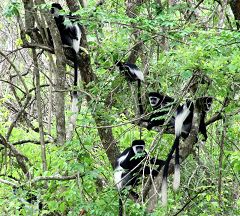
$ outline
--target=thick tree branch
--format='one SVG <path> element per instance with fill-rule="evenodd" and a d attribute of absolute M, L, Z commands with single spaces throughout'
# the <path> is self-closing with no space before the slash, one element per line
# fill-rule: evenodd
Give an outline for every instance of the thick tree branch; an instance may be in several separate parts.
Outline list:
<path fill-rule="evenodd" d="M 235 20 L 237 28 L 237 30 L 240 30 L 240 0 L 231 0 L 230 3 L 231 9 L 234 15 Z"/>
<path fill-rule="evenodd" d="M 65 89 L 66 72 L 65 69 L 66 64 L 66 60 L 63 48 L 62 43 L 58 29 L 55 22 L 54 23 L 53 17 L 49 15 L 51 13 L 45 13 L 47 12 L 42 10 L 41 12 L 47 23 L 48 27 L 49 27 L 53 42 L 54 46 L 54 51 L 56 58 L 56 67 L 57 71 L 55 71 L 55 81 L 56 79 L 55 88 L 55 94 L 56 110 L 55 114 L 56 118 L 57 143 L 62 145 L 65 143 L 66 139 L 66 135 L 65 114 L 65 94 L 63 90 Z M 45 4 L 45 0 L 36 0 L 36 4 L 38 5 Z"/>
<path fill-rule="evenodd" d="M 13 146 L 26 144 L 30 144 L 41 145 L 40 141 L 36 140 L 20 140 L 18 141 L 10 143 L 13 145 Z M 46 139 L 45 144 L 53 143 L 55 141 L 51 140 L 53 141 L 47 140 Z M 4 147 L 0 147 L 0 151 L 4 149 Z"/>
<path fill-rule="evenodd" d="M 0 183 L 8 185 L 12 187 L 18 187 L 18 183 L 17 182 L 13 182 L 6 180 L 0 178 Z"/>
<path fill-rule="evenodd" d="M 115 163 L 115 158 L 119 155 L 119 151 L 118 149 L 116 140 L 114 138 L 111 128 L 99 128 L 98 131 L 102 144 L 106 152 L 108 158 L 113 168 Z M 78 57 L 78 63 L 81 76 L 85 90 L 87 90 L 88 86 L 88 84 L 92 82 L 96 82 L 96 76 L 93 71 L 92 69 L 90 55 L 85 52 L 82 52 Z M 85 28 L 82 25 L 81 28 L 82 35 L 81 42 L 81 46 L 86 50 L 88 50 L 88 45 Z M 102 119 L 102 117 L 97 115 L 95 114 L 97 113 L 92 113 L 93 118 L 94 118 L 97 125 L 99 127 L 106 125 L 106 119 Z M 68 5 L 69 9 L 70 7 L 71 12 L 75 12 L 76 9 L 79 9 L 79 5 L 77 8 L 78 2 L 75 0 L 76 1 L 71 0 L 71 5 Z M 90 104 L 92 98 L 88 95 L 87 94 L 86 98 L 89 104 Z"/>
<path fill-rule="evenodd" d="M 70 176 L 63 176 L 59 175 L 51 176 L 39 176 L 34 178 L 29 182 L 33 183 L 36 183 L 40 181 L 46 181 L 53 180 L 62 181 L 73 180 L 80 177 L 82 177 L 85 175 L 80 175 L 77 173 L 78 174 L 74 174 Z"/>
<path fill-rule="evenodd" d="M 127 0 L 126 3 L 126 14 L 131 18 L 137 17 L 138 12 L 137 10 L 138 6 L 144 3 L 146 1 L 138 0 Z M 128 58 L 127 62 L 135 64 L 135 63 L 137 60 L 137 59 L 141 53 L 142 48 L 143 46 L 143 42 L 141 41 L 137 42 L 135 44 L 131 50 L 131 52 Z M 141 30 L 134 30 L 134 31 L 133 34 L 135 41 L 137 41 L 139 37 L 141 33 Z M 131 24 L 131 27 L 134 29 L 135 29 L 136 24 Z"/>

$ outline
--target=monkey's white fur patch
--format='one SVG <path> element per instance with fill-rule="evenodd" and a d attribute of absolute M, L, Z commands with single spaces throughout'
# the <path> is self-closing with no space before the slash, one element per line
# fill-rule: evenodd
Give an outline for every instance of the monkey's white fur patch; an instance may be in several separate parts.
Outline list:
<path fill-rule="evenodd" d="M 173 187 L 174 191 L 177 191 L 180 185 L 180 165 L 178 164 L 176 164 L 174 168 L 174 172 L 173 183 Z"/>
<path fill-rule="evenodd" d="M 122 163 L 127 157 L 129 153 L 128 151 L 128 153 L 122 156 L 118 159 L 118 163 L 119 167 L 121 165 L 121 161 Z"/>
<path fill-rule="evenodd" d="M 120 191 L 122 188 L 122 175 L 124 171 L 124 169 L 120 166 L 119 166 L 115 169 L 114 176 L 114 180 L 118 190 Z"/>
<path fill-rule="evenodd" d="M 142 72 L 143 71 L 137 70 L 132 69 L 133 72 L 138 78 L 139 79 L 142 81 L 144 81 L 144 76 Z"/>
<path fill-rule="evenodd" d="M 133 152 L 134 150 L 135 155 L 138 153 L 142 153 L 144 150 L 144 145 L 134 145 L 136 146 L 132 146 Z M 137 147 L 138 149 L 140 146 L 141 150 L 139 149 L 137 152 Z"/>
<path fill-rule="evenodd" d="M 135 69 L 132 68 L 127 65 L 123 65 L 128 68 L 131 73 L 136 75 L 139 80 L 144 81 L 144 76 L 142 72 L 142 71 Z"/>
<path fill-rule="evenodd" d="M 165 206 L 167 205 L 167 179 L 164 177 L 162 181 L 161 193 L 162 197 L 162 205 Z"/>
<path fill-rule="evenodd" d="M 71 110 L 73 113 L 77 113 L 78 111 L 78 105 L 77 107 L 78 100 L 77 95 L 73 95 L 72 102 Z"/>
<path fill-rule="evenodd" d="M 201 140 L 199 143 L 201 148 L 202 147 L 204 146 L 206 142 Z"/>
<path fill-rule="evenodd" d="M 177 114 L 175 121 L 175 135 L 178 136 L 181 134 L 183 123 L 190 113 L 190 111 L 186 104 L 184 104 L 183 109 L 181 113 Z"/>
<path fill-rule="evenodd" d="M 126 154 L 122 156 L 117 160 L 118 164 L 115 170 L 114 175 L 114 180 L 116 185 L 119 191 L 120 190 L 121 190 L 123 185 L 122 184 L 122 174 L 124 173 L 124 169 L 121 166 L 121 162 L 123 162 L 127 157 L 129 153 Z"/>
<path fill-rule="evenodd" d="M 78 53 L 80 48 L 80 44 L 81 36 L 82 36 L 80 28 L 77 23 L 74 23 L 72 28 L 75 28 L 76 29 L 77 39 L 73 39 L 73 49 L 74 49 L 76 53 Z"/>
<path fill-rule="evenodd" d="M 59 9 L 54 7 L 53 10 L 54 8 L 53 16 L 55 17 L 59 17 L 60 13 L 59 14 Z"/>

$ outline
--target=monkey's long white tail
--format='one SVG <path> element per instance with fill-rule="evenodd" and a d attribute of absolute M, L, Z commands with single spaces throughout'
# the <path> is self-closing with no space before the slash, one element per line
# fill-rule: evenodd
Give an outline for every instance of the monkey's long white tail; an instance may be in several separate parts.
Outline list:
<path fill-rule="evenodd" d="M 72 102 L 71 107 L 71 111 L 72 113 L 69 119 L 67 132 L 66 137 L 67 140 L 71 140 L 73 135 L 73 132 L 76 126 L 76 123 L 78 115 L 79 110 L 78 103 L 78 99 L 77 95 L 73 94 Z"/>
<path fill-rule="evenodd" d="M 182 112 L 177 114 L 175 121 L 175 133 L 176 137 L 175 142 L 176 151 L 175 152 L 175 162 L 174 171 L 173 184 L 173 188 L 175 191 L 179 188 L 180 184 L 180 172 L 179 155 L 179 138 L 180 138 L 183 125 L 184 122 L 190 113 L 190 109 L 188 108 L 187 104 L 184 104 Z"/>
<path fill-rule="evenodd" d="M 180 165 L 179 164 L 175 164 L 174 169 L 173 185 L 174 192 L 175 191 L 177 191 L 180 185 Z"/>
<path fill-rule="evenodd" d="M 167 205 L 167 198 L 168 200 L 167 195 L 167 178 L 165 177 L 163 177 L 161 190 L 162 200 L 162 205 L 165 206 Z"/>
<path fill-rule="evenodd" d="M 172 156 L 175 150 L 178 149 L 179 139 L 179 137 L 180 136 L 176 137 L 173 145 L 170 151 L 166 160 L 165 165 L 163 171 L 162 189 L 162 200 L 163 206 L 166 206 L 167 202 L 167 180 L 168 174 L 169 164 L 172 158 Z"/>

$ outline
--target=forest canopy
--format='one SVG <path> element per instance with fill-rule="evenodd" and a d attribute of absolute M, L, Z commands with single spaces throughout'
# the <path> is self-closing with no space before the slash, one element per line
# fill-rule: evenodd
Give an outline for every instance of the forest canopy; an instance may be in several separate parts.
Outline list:
<path fill-rule="evenodd" d="M 39 0 L 7 0 L 1 3 L 0 48 L 0 215 L 118 215 L 120 197 L 123 204 L 123 215 L 201 215 L 240 215 L 240 18 L 240 0 L 198 0 L 175 1 L 151 0 L 64 0 L 49 1 Z M 115 162 L 118 156 L 136 140 L 144 140 L 147 153 L 142 164 L 153 169 L 150 158 L 167 159 L 175 140 L 174 125 L 179 107 L 190 101 L 194 106 L 187 137 L 181 137 L 179 146 L 181 177 L 181 183 L 178 190 L 174 191 L 172 186 L 176 153 L 171 156 L 168 173 L 168 206 L 162 206 L 161 191 L 163 169 L 159 169 L 156 176 L 141 174 L 135 187 L 126 186 L 119 194 L 114 179 Z M 153 91 L 174 99 L 170 106 L 156 109 L 151 106 L 148 95 Z M 211 109 L 205 112 L 203 103 L 198 103 L 199 98 L 210 97 L 212 100 Z M 151 117 L 155 120 L 163 119 L 163 123 L 150 128 L 149 124 Z M 55 14 L 52 9 L 52 3 L 59 3 L 64 7 Z M 201 129 L 203 114 L 208 137 L 206 141 Z M 72 45 L 63 40 L 69 34 Z M 79 46 L 76 52 L 74 46 L 75 40 Z M 135 73 L 137 77 L 131 77 L 131 71 Z M 163 116 L 158 119 L 159 109 Z M 137 198 L 132 195 L 132 191 L 138 194 Z M 65 22 L 57 23 L 63 17 Z"/>

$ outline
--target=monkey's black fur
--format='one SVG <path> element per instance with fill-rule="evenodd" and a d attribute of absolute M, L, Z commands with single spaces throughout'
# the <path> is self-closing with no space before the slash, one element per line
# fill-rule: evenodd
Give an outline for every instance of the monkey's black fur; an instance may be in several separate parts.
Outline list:
<path fill-rule="evenodd" d="M 175 162 L 174 175 L 173 186 L 174 190 L 177 190 L 180 184 L 180 162 L 179 147 L 180 137 L 183 137 L 185 139 L 188 137 L 192 127 L 192 123 L 194 111 L 194 104 L 193 102 L 188 100 L 184 105 L 180 105 L 177 109 L 177 111 L 175 119 L 175 138 L 174 143 L 167 157 L 163 172 L 162 191 L 162 201 L 165 206 L 167 203 L 167 180 L 169 165 L 171 159 L 174 152 L 175 150 Z M 207 139 L 207 134 L 205 121 L 206 113 L 210 109 L 212 102 L 212 98 L 210 97 L 201 97 L 196 100 L 196 103 L 199 108 L 200 105 L 202 112 L 201 110 L 200 117 L 199 132 L 203 134 L 204 138 L 203 140 L 206 141 Z"/>
<path fill-rule="evenodd" d="M 134 64 L 129 63 L 127 62 L 123 63 L 119 61 L 117 63 L 116 61 L 116 66 L 118 66 L 120 71 L 125 77 L 129 82 L 133 82 L 137 81 L 138 89 L 138 94 L 139 112 L 141 116 L 144 112 L 141 97 L 141 82 L 144 81 L 144 76 L 141 70 Z"/>
<path fill-rule="evenodd" d="M 151 170 L 150 167 L 145 165 L 144 162 L 147 156 L 147 152 L 144 150 L 145 142 L 142 140 L 135 140 L 132 142 L 132 146 L 126 149 L 116 158 L 114 179 L 117 186 L 119 192 L 121 197 L 121 191 L 127 186 L 131 185 L 132 187 L 136 186 L 139 182 L 139 181 L 143 174 L 147 175 L 151 174 L 152 176 L 156 176 L 161 168 L 165 163 L 163 160 L 152 158 L 150 161 L 151 164 L 158 165 L 158 166 L 157 170 Z M 122 214 L 122 201 L 120 196 L 119 201 L 119 215 L 121 216 Z M 138 194 L 134 193 L 135 198 L 138 198 Z"/>
<path fill-rule="evenodd" d="M 154 127 L 157 126 L 161 126 L 164 124 L 165 120 L 164 115 L 166 115 L 169 111 L 171 107 L 172 106 L 168 106 L 169 104 L 173 104 L 174 100 L 174 99 L 166 95 L 161 94 L 157 92 L 150 92 L 148 96 L 150 104 L 152 107 L 154 111 L 154 112 L 147 121 L 148 122 L 147 129 L 150 130 Z M 173 120 L 174 122 L 173 118 L 169 123 L 169 125 L 173 124 Z"/>
<path fill-rule="evenodd" d="M 74 57 L 73 56 L 74 68 L 74 86 L 76 89 L 77 85 L 78 75 L 77 69 L 78 69 L 77 55 L 79 51 L 80 47 L 81 35 L 81 28 L 79 24 L 73 22 L 72 16 L 70 15 L 61 15 L 60 12 L 63 8 L 62 7 L 59 3 L 53 3 L 51 9 L 51 13 L 52 15 L 53 13 L 54 19 L 58 28 L 63 45 L 66 45 L 72 48 Z M 77 92 L 75 89 L 73 92 L 74 96 L 75 94 L 76 96 Z"/>

